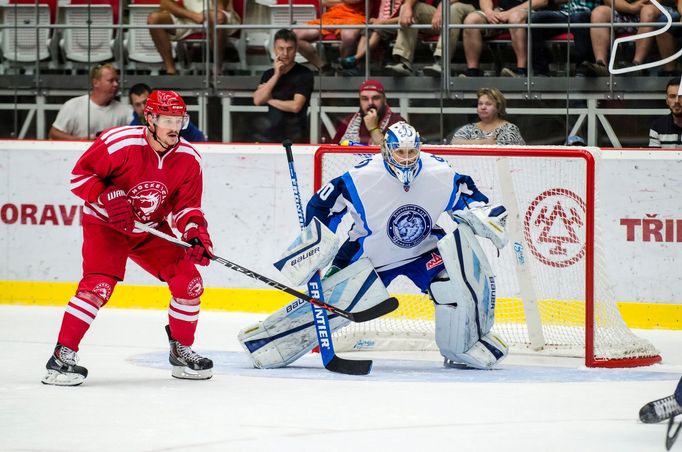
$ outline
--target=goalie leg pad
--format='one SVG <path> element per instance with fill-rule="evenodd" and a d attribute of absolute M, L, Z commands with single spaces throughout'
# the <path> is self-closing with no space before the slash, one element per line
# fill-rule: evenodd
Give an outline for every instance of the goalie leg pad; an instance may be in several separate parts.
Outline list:
<path fill-rule="evenodd" d="M 495 293 L 494 278 L 488 261 L 470 227 L 465 224 L 460 224 L 453 234 L 449 234 L 438 242 L 438 247 L 446 269 L 430 284 L 429 291 L 436 305 L 436 341 L 441 353 L 446 359 L 467 365 L 471 367 L 485 369 L 490 368 L 506 356 L 508 349 L 506 345 L 494 335 L 489 334 L 494 322 Z"/>
<path fill-rule="evenodd" d="M 288 248 L 281 257 L 274 265 L 293 285 L 300 285 L 308 282 L 315 272 L 327 266 L 337 254 L 339 247 L 339 241 L 335 234 L 315 217 L 313 219 Z"/>
<path fill-rule="evenodd" d="M 296 299 L 257 324 L 243 329 L 237 337 L 256 368 L 279 368 L 290 364 L 317 345 L 317 339 L 312 311 L 308 302 Z M 322 281 L 325 301 L 330 304 L 352 312 L 362 311 L 374 306 L 390 296 L 368 259 L 361 259 Z M 329 321 L 332 332 L 348 324 L 348 320 L 330 313 Z"/>

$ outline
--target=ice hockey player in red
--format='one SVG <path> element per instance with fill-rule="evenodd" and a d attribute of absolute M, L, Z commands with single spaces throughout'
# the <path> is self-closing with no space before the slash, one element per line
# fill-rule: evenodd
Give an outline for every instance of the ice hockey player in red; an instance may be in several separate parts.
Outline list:
<path fill-rule="evenodd" d="M 55 349 L 46 365 L 47 373 L 42 382 L 47 384 L 71 386 L 81 384 L 87 376 L 87 368 L 77 365 L 79 344 L 99 311 L 108 301 L 117 282 L 124 279 L 126 263 L 128 257 L 158 279 L 167 283 L 171 293 L 166 330 L 170 344 L 170 361 L 174 378 L 207 379 L 212 377 L 213 361 L 199 355 L 191 349 L 197 324 L 203 287 L 202 278 L 194 265 L 208 265 L 212 256 L 212 245 L 201 205 L 203 184 L 200 154 L 187 142 L 180 138 L 180 131 L 189 123 L 185 103 L 177 93 L 172 91 L 153 91 L 147 99 L 144 113 L 147 125 L 111 128 L 103 132 L 79 159 L 72 172 L 71 191 L 84 200 L 83 231 L 83 275 L 76 292 L 67 305 Z M 173 222 L 185 241 L 194 246 L 185 250 L 135 228 L 135 220 L 172 235 L 167 216 Z"/>

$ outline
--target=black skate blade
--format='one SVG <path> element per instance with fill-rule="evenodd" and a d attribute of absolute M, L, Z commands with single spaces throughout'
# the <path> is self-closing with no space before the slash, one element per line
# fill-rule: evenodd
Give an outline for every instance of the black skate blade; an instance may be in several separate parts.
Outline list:
<path fill-rule="evenodd" d="M 341 358 L 335 355 L 330 362 L 325 365 L 326 369 L 332 372 L 350 375 L 366 375 L 370 373 L 373 362 L 370 360 L 349 360 Z"/>
<path fill-rule="evenodd" d="M 676 427 L 674 431 L 672 430 L 675 425 L 675 415 L 669 419 L 668 426 L 666 434 L 666 450 L 670 450 L 675 442 L 679 434 L 682 427 L 682 421 L 678 422 Z"/>
<path fill-rule="evenodd" d="M 357 312 L 352 314 L 352 321 L 359 323 L 369 321 L 387 314 L 397 309 L 399 305 L 398 300 L 394 297 L 390 297 L 378 304 L 373 307 L 363 311 Z"/>

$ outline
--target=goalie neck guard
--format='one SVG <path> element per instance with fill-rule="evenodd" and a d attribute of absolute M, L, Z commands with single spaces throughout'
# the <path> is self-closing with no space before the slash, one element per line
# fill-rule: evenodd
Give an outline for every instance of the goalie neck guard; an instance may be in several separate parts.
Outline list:
<path fill-rule="evenodd" d="M 420 156 L 421 142 L 420 135 L 412 126 L 405 122 L 399 122 L 390 126 L 386 133 L 382 142 L 381 149 L 382 155 L 388 169 L 404 186 L 406 191 L 409 189 L 409 185 L 414 179 L 419 171 L 420 163 L 419 154 Z"/>

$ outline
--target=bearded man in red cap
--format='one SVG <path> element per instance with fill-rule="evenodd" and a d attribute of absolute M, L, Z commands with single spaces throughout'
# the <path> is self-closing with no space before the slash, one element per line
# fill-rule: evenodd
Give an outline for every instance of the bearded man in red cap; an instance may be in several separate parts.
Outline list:
<path fill-rule="evenodd" d="M 380 145 L 389 126 L 404 120 L 399 114 L 392 112 L 386 100 L 384 87 L 379 81 L 370 79 L 362 83 L 359 89 L 359 98 L 360 106 L 359 111 L 346 117 L 338 127 L 333 142 L 339 144 L 345 144 Z"/>
<path fill-rule="evenodd" d="M 155 277 L 167 283 L 171 293 L 166 330 L 170 344 L 170 359 L 173 377 L 188 379 L 209 379 L 212 375 L 213 362 L 191 350 L 198 319 L 203 283 L 195 265 L 207 265 L 212 257 L 212 245 L 201 205 L 203 185 L 200 154 L 180 136 L 180 131 L 187 126 L 189 120 L 184 100 L 175 91 L 153 91 L 147 99 L 144 111 L 146 125 L 118 127 L 105 130 L 79 159 L 72 172 L 71 191 L 84 200 L 83 219 L 83 274 L 75 294 L 67 305 L 54 351 L 46 365 L 47 373 L 42 382 L 46 384 L 72 386 L 81 384 L 87 376 L 87 369 L 77 364 L 79 344 L 100 310 L 108 302 L 116 284 L 123 278 L 128 257 Z M 185 251 L 173 244 L 135 228 L 136 221 L 170 234 L 172 230 L 166 220 L 169 215 L 184 240 L 193 245 Z"/>

